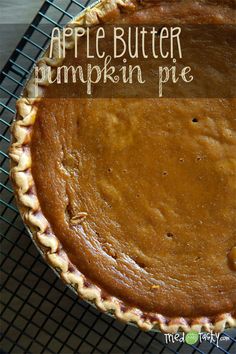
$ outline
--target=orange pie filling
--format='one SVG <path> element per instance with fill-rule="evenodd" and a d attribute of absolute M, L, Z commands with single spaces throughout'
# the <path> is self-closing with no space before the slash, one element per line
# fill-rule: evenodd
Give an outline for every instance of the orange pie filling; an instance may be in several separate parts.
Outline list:
<path fill-rule="evenodd" d="M 72 262 L 86 277 L 103 289 L 104 294 L 116 296 L 129 306 L 133 306 L 147 312 L 160 313 L 169 317 L 180 316 L 189 317 L 214 316 L 220 313 L 233 312 L 236 306 L 236 278 L 235 265 L 236 251 L 236 99 L 160 99 L 156 98 L 142 99 L 74 99 L 44 99 L 38 103 L 37 119 L 34 125 L 31 144 L 32 172 L 42 211 Z M 232 21 L 236 12 L 223 7 L 185 1 L 173 4 L 166 2 L 146 8 L 125 17 L 127 23 L 153 23 L 170 19 L 194 21 L 215 23 Z"/>

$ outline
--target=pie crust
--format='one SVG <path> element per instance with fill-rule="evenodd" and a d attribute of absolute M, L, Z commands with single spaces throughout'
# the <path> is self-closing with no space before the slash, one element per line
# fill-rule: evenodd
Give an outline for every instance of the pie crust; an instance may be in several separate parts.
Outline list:
<path fill-rule="evenodd" d="M 32 90 L 34 90 L 34 78 L 32 77 L 27 84 L 28 97 L 23 97 L 18 100 L 17 105 L 17 112 L 16 119 L 12 126 L 12 135 L 13 139 L 9 153 L 11 160 L 11 177 L 19 209 L 25 224 L 29 227 L 34 239 L 43 252 L 45 258 L 54 269 L 59 272 L 61 277 L 65 283 L 73 287 L 81 298 L 94 304 L 100 311 L 112 314 L 116 318 L 127 323 L 134 323 L 142 330 L 150 330 L 155 329 L 170 333 L 175 333 L 179 331 L 189 332 L 190 330 L 201 331 L 213 331 L 220 332 L 229 327 L 236 327 L 236 320 L 235 313 L 223 313 L 213 318 L 211 317 L 186 318 L 182 317 L 167 317 L 157 313 L 144 312 L 137 308 L 131 308 L 118 298 L 104 294 L 103 290 L 91 282 L 72 264 L 57 237 L 52 232 L 49 223 L 43 214 L 40 205 L 37 195 L 33 177 L 31 173 L 31 167 L 32 163 L 30 146 L 32 131 L 37 115 L 37 109 L 36 104 L 40 99 L 40 94 L 38 98 L 30 98 Z M 135 3 L 131 0 L 102 0 L 97 4 L 84 12 L 72 21 L 72 25 L 85 25 L 92 26 L 104 22 L 108 18 L 118 12 L 135 11 Z M 54 68 L 60 65 L 62 61 L 58 59 L 58 48 L 55 48 L 52 60 L 48 56 L 48 50 L 39 61 L 38 65 L 50 66 Z M 68 49 L 73 47 L 73 43 L 68 41 L 67 46 Z M 146 1 L 139 0 L 140 5 Z M 43 85 L 47 86 L 49 83 L 45 81 Z"/>

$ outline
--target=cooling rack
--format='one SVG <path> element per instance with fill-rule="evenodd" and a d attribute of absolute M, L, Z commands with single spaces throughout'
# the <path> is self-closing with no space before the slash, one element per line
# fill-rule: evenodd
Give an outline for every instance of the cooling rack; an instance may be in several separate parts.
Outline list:
<path fill-rule="evenodd" d="M 1 140 L 0 161 L 0 189 L 1 193 L 0 206 L 1 266 L 1 282 L 2 286 L 1 299 L 1 353 L 60 353 L 64 354 L 77 353 L 81 354 L 104 353 L 120 354 L 127 353 L 133 354 L 144 353 L 177 353 L 188 354 L 199 353 L 203 354 L 236 353 L 236 331 L 232 330 L 222 334 L 220 339 L 219 346 L 208 341 L 198 342 L 192 346 L 178 342 L 166 344 L 164 335 L 159 333 L 144 333 L 133 327 L 125 325 L 99 312 L 87 303 L 78 299 L 76 295 L 60 281 L 51 269 L 47 266 L 32 242 L 22 222 L 14 202 L 11 185 L 9 179 L 9 167 L 8 148 L 10 140 L 10 125 L 15 113 L 15 103 L 20 94 L 25 81 L 33 65 L 47 44 L 50 36 L 52 26 L 61 26 L 95 1 L 57 0 L 46 0 L 3 69 L 0 78 L 0 117 Z"/>

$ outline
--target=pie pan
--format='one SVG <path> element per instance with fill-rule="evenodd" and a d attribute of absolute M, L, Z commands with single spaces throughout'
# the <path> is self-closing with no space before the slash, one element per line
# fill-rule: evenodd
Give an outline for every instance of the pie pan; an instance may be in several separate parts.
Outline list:
<path fill-rule="evenodd" d="M 37 121 L 38 105 L 41 101 L 40 97 L 34 98 L 31 94 L 35 88 L 35 79 L 33 75 L 27 83 L 25 92 L 17 104 L 17 116 L 12 128 L 12 142 L 10 150 L 11 164 L 11 176 L 18 206 L 23 219 L 32 238 L 47 261 L 66 284 L 73 288 L 81 298 L 93 304 L 100 310 L 109 314 L 126 323 L 133 323 L 143 330 L 158 330 L 169 333 L 175 333 L 179 331 L 187 332 L 194 330 L 198 332 L 203 331 L 222 331 L 228 327 L 236 327 L 235 310 L 229 300 L 226 307 L 231 311 L 223 312 L 219 310 L 217 314 L 189 316 L 163 315 L 159 312 L 142 310 L 142 306 L 131 306 L 129 301 L 124 301 L 122 297 L 112 295 L 96 282 L 91 281 L 89 277 L 85 276 L 70 259 L 65 249 L 44 214 L 38 197 L 37 190 L 32 171 L 32 155 L 31 146 L 32 132 Z M 155 2 L 145 1 L 117 0 L 105 0 L 97 3 L 91 8 L 87 9 L 72 21 L 75 25 L 95 26 L 110 20 L 115 16 L 123 16 L 157 6 Z M 40 65 L 56 67 L 62 63 L 58 58 L 58 47 L 53 53 L 53 58 L 49 58 L 47 51 L 39 60 Z M 69 218 L 73 227 L 82 224 L 87 215 L 86 211 Z M 160 288 L 154 282 L 152 290 Z M 162 9 L 162 2 L 158 2 L 159 10 Z M 172 238 L 173 234 L 167 233 L 168 238 Z M 67 46 L 71 49 L 71 44 L 68 40 Z M 49 87 L 46 81 L 42 87 Z M 230 273 L 230 279 L 234 277 Z M 150 291 L 150 297 L 154 296 Z M 210 313 L 216 312 L 211 309 Z M 219 298 L 217 293 L 217 303 Z M 141 263 L 137 261 L 140 267 Z"/>

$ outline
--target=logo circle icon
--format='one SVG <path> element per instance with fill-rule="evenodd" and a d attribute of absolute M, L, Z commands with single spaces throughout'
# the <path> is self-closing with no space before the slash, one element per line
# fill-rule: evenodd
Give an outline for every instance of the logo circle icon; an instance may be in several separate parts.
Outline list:
<path fill-rule="evenodd" d="M 199 336 L 198 332 L 194 331 L 190 331 L 192 332 L 187 333 L 185 337 L 185 343 L 186 343 L 190 345 L 194 344 L 198 341 L 199 337 Z"/>

